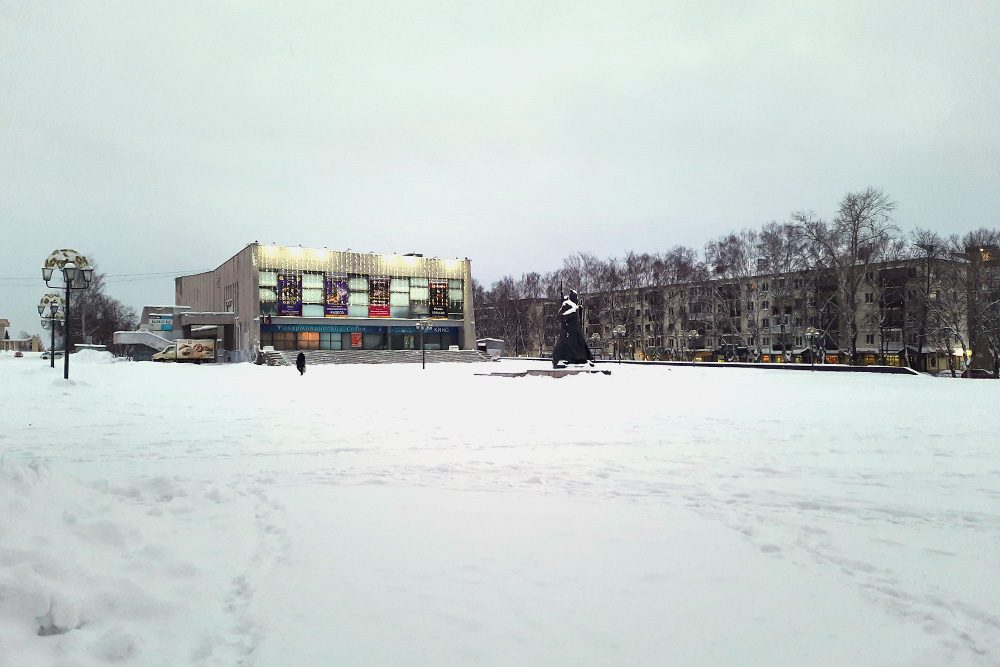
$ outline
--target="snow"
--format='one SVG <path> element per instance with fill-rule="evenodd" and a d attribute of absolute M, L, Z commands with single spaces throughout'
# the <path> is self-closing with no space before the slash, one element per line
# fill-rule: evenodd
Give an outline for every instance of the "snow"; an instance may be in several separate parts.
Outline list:
<path fill-rule="evenodd" d="M 996 445 L 1000 382 L 899 376 L 609 364 L 612 375 L 486 377 L 475 374 L 549 367 L 545 362 L 371 366 L 311 366 L 301 378 L 294 368 L 116 362 L 103 352 L 72 355 L 69 382 L 36 355 L 0 359 L 0 665 L 724 665 L 995 665 L 1000 663 L 1000 457 Z"/>

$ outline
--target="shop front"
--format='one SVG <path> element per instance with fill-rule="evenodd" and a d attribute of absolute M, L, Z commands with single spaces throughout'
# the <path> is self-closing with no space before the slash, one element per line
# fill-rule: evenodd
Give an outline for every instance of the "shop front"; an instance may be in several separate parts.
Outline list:
<path fill-rule="evenodd" d="M 261 347 L 272 347 L 276 350 L 420 350 L 421 337 L 415 325 L 408 324 L 376 326 L 359 324 L 271 324 L 261 323 L 260 336 Z M 449 325 L 441 323 L 433 325 L 423 336 L 423 348 L 429 350 L 447 349 L 460 345 L 461 328 L 459 323 Z"/>

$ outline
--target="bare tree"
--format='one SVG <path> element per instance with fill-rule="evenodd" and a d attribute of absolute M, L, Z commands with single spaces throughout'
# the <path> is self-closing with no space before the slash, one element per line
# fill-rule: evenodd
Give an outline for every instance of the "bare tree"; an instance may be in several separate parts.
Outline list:
<path fill-rule="evenodd" d="M 760 234 L 758 269 L 759 273 L 753 293 L 758 297 L 758 305 L 766 299 L 771 307 L 767 317 L 768 323 L 777 326 L 779 343 L 784 361 L 790 361 L 789 337 L 807 325 L 819 328 L 819 318 L 809 316 L 807 299 L 803 295 L 809 287 L 808 280 L 802 276 L 806 265 L 802 238 L 795 226 L 789 223 L 772 222 L 764 225 Z M 771 327 L 761 327 L 762 334 L 766 333 L 768 338 L 772 337 Z M 762 313 L 759 318 L 761 322 L 765 319 Z"/>
<path fill-rule="evenodd" d="M 956 291 L 965 295 L 967 319 L 967 338 L 966 359 L 984 365 L 990 365 L 995 375 L 1000 365 L 1000 234 L 997 230 L 979 229 L 968 233 L 961 237 L 951 236 L 946 247 L 949 256 L 956 260 L 951 282 Z"/>
<path fill-rule="evenodd" d="M 84 290 L 75 290 L 70 293 L 72 322 L 68 323 L 71 344 L 82 343 L 89 340 L 96 344 L 112 347 L 114 333 L 118 331 L 133 330 L 138 320 L 135 311 L 110 295 L 106 292 L 105 275 L 95 270 L 89 288 Z"/>
<path fill-rule="evenodd" d="M 706 245 L 705 254 L 706 260 L 712 268 L 717 282 L 708 293 L 713 312 L 710 321 L 713 333 L 719 336 L 720 345 L 727 360 L 735 360 L 738 347 L 749 349 L 755 332 L 760 328 L 750 324 L 745 331 L 741 323 L 745 313 L 748 318 L 756 317 L 756 311 L 753 307 L 754 278 L 757 272 L 760 239 L 757 231 L 746 229 L 738 233 L 732 233 Z"/>
<path fill-rule="evenodd" d="M 921 366 L 921 370 L 928 371 L 926 351 L 930 345 L 938 342 L 933 330 L 930 317 L 931 311 L 932 286 L 937 282 L 935 272 L 945 251 L 945 241 L 935 232 L 918 228 L 913 232 L 910 250 L 911 263 L 923 278 L 912 291 L 912 307 L 908 309 L 909 326 L 916 334 L 916 356 Z"/>
<path fill-rule="evenodd" d="M 799 232 L 806 243 L 807 254 L 812 254 L 816 267 L 829 267 L 837 281 L 837 310 L 841 349 L 846 350 L 852 363 L 857 363 L 858 337 L 862 325 L 860 302 L 864 284 L 873 280 L 872 266 L 884 258 L 898 230 L 891 218 L 896 205 L 879 189 L 870 187 L 863 191 L 847 193 L 841 201 L 836 217 L 829 223 L 810 213 L 796 213 L 793 217 Z"/>

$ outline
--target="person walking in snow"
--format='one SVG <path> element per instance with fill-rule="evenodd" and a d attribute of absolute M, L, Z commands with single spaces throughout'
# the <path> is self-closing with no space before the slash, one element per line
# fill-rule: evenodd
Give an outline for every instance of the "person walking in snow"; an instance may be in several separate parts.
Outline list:
<path fill-rule="evenodd" d="M 306 362 L 304 352 L 299 352 L 296 361 L 296 366 L 300 373 L 300 376 L 304 374 L 305 370 Z"/>

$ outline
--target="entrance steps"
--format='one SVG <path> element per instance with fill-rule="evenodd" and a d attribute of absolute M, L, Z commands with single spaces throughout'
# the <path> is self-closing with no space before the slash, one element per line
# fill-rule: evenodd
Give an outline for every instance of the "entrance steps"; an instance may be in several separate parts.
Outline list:
<path fill-rule="evenodd" d="M 304 351 L 307 366 L 323 364 L 379 364 L 412 363 L 421 364 L 423 354 L 418 350 L 310 350 Z M 426 350 L 426 363 L 474 363 L 490 361 L 489 354 L 475 350 Z M 294 366 L 299 351 L 269 351 L 264 353 L 266 364 L 273 366 Z"/>

